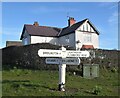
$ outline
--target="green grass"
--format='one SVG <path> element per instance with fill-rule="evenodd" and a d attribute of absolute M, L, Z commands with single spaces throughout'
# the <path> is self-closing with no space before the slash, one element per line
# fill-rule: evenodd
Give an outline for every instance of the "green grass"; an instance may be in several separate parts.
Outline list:
<path fill-rule="evenodd" d="M 118 86 L 119 88 L 118 81 L 118 74 L 117 72 L 113 72 L 109 70 L 100 70 L 100 76 L 99 78 L 91 79 L 86 79 L 78 75 L 74 75 L 69 72 L 66 73 L 66 90 L 67 91 L 63 92 L 58 91 L 58 81 L 59 77 L 58 75 L 58 71 L 54 71 L 34 70 L 30 70 L 24 69 L 26 70 L 18 69 L 13 69 L 9 70 L 3 70 L 2 75 L 2 92 L 3 96 L 118 96 Z M 94 93 L 96 90 L 96 86 L 100 88 L 99 93 Z"/>

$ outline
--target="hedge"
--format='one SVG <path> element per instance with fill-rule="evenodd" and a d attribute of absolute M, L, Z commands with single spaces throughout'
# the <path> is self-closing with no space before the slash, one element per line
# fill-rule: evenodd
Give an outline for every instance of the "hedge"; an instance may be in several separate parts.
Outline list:
<path fill-rule="evenodd" d="M 51 45 L 53 44 L 41 43 L 37 43 L 39 44 L 34 44 L 22 46 L 14 46 L 6 47 L 2 49 L 2 65 L 3 69 L 8 68 L 14 68 L 12 67 L 17 66 L 19 68 L 35 69 L 44 70 L 42 69 L 49 70 L 58 70 L 58 65 L 49 65 L 45 64 L 45 58 L 40 58 L 38 55 L 38 50 L 41 49 L 57 49 L 57 51 L 60 47 L 61 46 Z M 90 58 L 81 58 L 81 63 L 85 64 L 86 62 L 87 64 L 92 63 L 99 64 L 101 66 L 107 66 L 105 67 L 114 66 L 118 66 L 118 52 L 120 51 L 114 50 L 107 50 L 97 49 L 92 50 L 95 52 L 96 56 L 96 58 L 92 58 L 91 62 L 90 63 Z M 81 68 L 81 67 L 79 64 L 78 66 L 74 66 L 70 65 L 72 66 L 67 66 L 67 70 L 72 70 Z M 100 57 L 101 55 L 105 57 L 104 59 L 100 59 Z M 73 51 L 73 48 L 66 47 L 66 48 L 70 50 L 72 49 Z"/>

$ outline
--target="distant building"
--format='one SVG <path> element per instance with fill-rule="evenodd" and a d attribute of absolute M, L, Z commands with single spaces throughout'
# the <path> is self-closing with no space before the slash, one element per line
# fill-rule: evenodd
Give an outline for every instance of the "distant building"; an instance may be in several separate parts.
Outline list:
<path fill-rule="evenodd" d="M 34 22 L 34 24 L 32 25 L 25 24 L 23 28 L 23 30 L 21 36 L 22 44 L 24 45 L 38 43 L 50 43 L 56 45 L 64 46 L 73 47 L 76 49 L 87 48 L 99 48 L 99 32 L 95 27 L 89 20 L 90 19 L 85 19 L 81 21 L 76 23 L 76 20 L 74 18 L 70 17 L 69 16 L 68 25 L 69 26 L 62 28 L 53 27 L 45 26 L 40 26 L 38 22 Z"/>
<path fill-rule="evenodd" d="M 20 41 L 6 41 L 6 47 L 11 46 L 22 46 L 22 42 Z"/>

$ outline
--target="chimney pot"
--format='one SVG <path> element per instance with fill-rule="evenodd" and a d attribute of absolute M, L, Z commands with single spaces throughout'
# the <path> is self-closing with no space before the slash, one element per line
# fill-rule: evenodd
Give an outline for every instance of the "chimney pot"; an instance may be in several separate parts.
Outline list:
<path fill-rule="evenodd" d="M 39 26 L 39 24 L 36 20 L 33 25 L 38 26 Z"/>
<path fill-rule="evenodd" d="M 69 17 L 68 24 L 68 26 L 73 26 L 71 25 L 75 24 L 76 20 L 72 17 Z"/>

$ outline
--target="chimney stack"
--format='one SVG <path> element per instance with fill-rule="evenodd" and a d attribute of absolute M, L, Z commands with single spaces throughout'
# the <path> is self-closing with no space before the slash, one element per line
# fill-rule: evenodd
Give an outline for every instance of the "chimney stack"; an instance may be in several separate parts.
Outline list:
<path fill-rule="evenodd" d="M 35 26 L 39 26 L 39 24 L 36 20 L 33 25 Z"/>
<path fill-rule="evenodd" d="M 73 26 L 71 25 L 75 24 L 76 20 L 72 17 L 69 17 L 68 24 L 68 26 Z"/>

